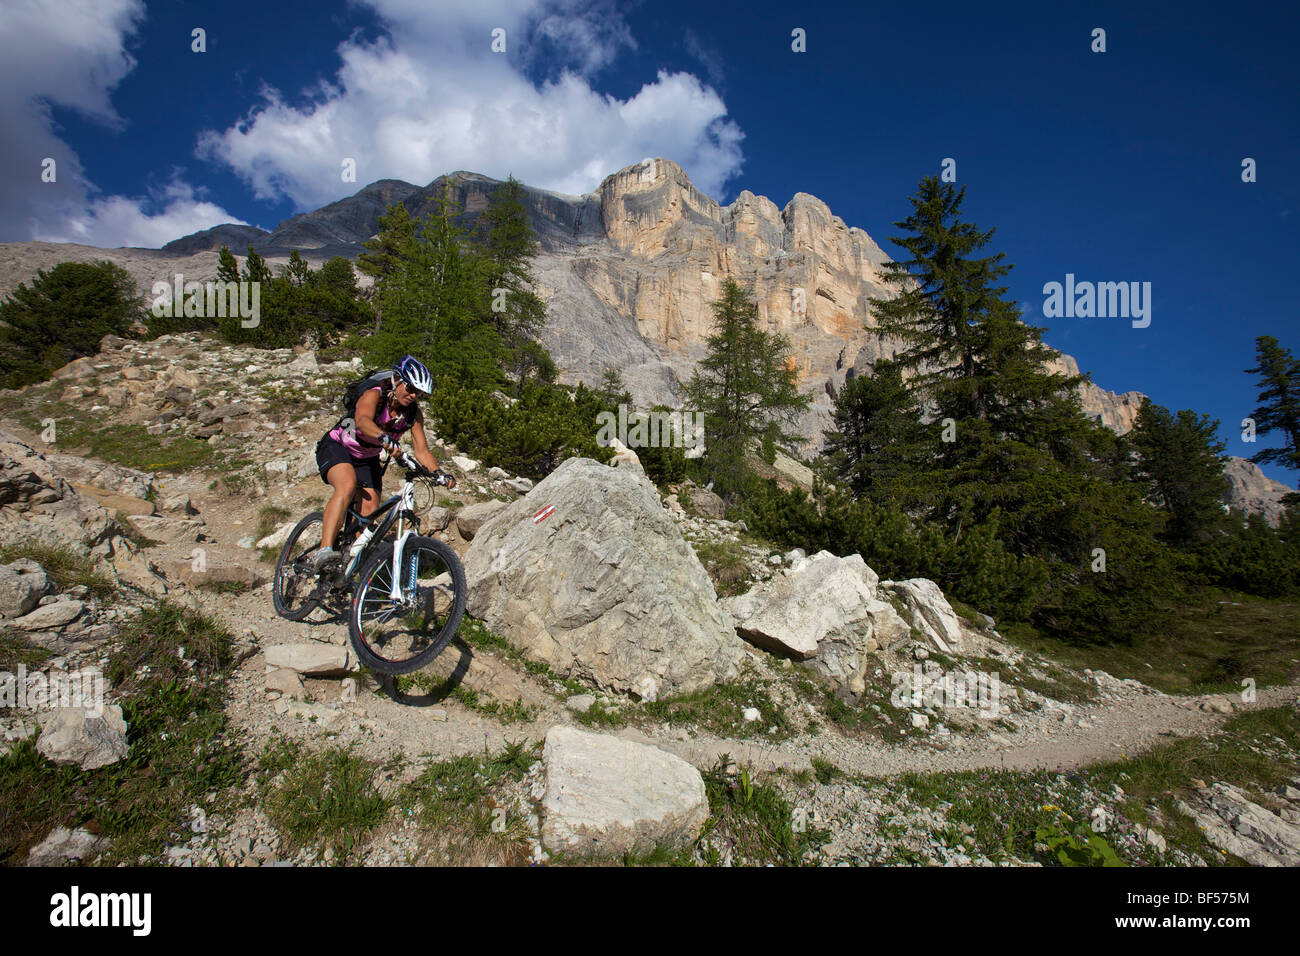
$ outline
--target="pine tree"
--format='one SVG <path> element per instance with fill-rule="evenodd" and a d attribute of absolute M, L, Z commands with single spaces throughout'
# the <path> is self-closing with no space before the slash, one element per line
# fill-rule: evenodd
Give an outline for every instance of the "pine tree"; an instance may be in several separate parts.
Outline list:
<path fill-rule="evenodd" d="M 76 358 L 97 353 L 101 339 L 107 334 L 124 335 L 143 317 L 142 303 L 130 274 L 110 261 L 95 263 L 63 262 L 48 271 L 39 270 L 31 285 L 21 284 L 0 306 L 0 383 L 10 389 L 45 380 L 51 373 Z"/>
<path fill-rule="evenodd" d="M 446 187 L 429 214 L 420 221 L 416 241 L 405 254 L 393 260 L 393 268 L 374 299 L 381 316 L 378 331 L 367 340 L 367 349 L 374 364 L 387 366 L 408 353 L 426 362 L 435 376 L 447 375 L 467 386 L 499 387 L 503 381 L 502 369 L 507 355 L 491 317 L 486 257 L 471 244 L 456 221 L 457 209 Z"/>
<path fill-rule="evenodd" d="M 833 415 L 835 427 L 825 435 L 825 452 L 833 477 L 849 484 L 856 496 L 882 491 L 895 480 L 909 473 L 916 465 L 916 446 L 921 428 L 919 408 L 903 380 L 901 367 L 887 359 L 881 359 L 869 375 L 851 377 L 839 391 Z"/>
<path fill-rule="evenodd" d="M 911 198 L 914 213 L 894 225 L 910 234 L 890 239 L 909 253 L 911 258 L 885 263 L 881 270 L 884 281 L 898 290 L 896 297 L 870 300 L 878 322 L 878 336 L 902 341 L 904 349 L 894 357 L 904 369 L 917 375 L 916 386 L 946 414 L 957 419 L 988 417 L 988 401 L 976 372 L 978 342 L 977 325 L 1006 288 L 992 285 L 1009 272 L 1009 266 L 1001 264 L 1005 254 L 976 259 L 971 255 L 988 245 L 995 230 L 984 232 L 960 219 L 960 206 L 965 192 L 932 176 L 921 180 L 917 196 Z"/>
<path fill-rule="evenodd" d="M 1256 341 L 1257 366 L 1246 371 L 1259 377 L 1260 392 L 1257 399 L 1261 404 L 1251 415 L 1255 422 L 1258 436 L 1280 431 L 1284 444 L 1282 448 L 1265 449 L 1251 456 L 1251 461 L 1258 463 L 1277 462 L 1286 468 L 1300 470 L 1300 362 L 1272 336 L 1259 336 Z"/>
<path fill-rule="evenodd" d="M 411 256 L 417 243 L 416 226 L 404 204 L 400 202 L 388 207 L 385 214 L 378 216 L 378 229 L 376 238 L 363 243 L 365 250 L 358 258 L 357 267 L 360 272 L 374 277 L 375 282 L 371 292 L 376 295 L 382 291 L 388 281 Z"/>
<path fill-rule="evenodd" d="M 244 279 L 251 282 L 268 283 L 273 278 L 271 270 L 263 258 L 255 250 L 250 244 L 244 270 Z"/>
<path fill-rule="evenodd" d="M 223 245 L 220 250 L 217 277 L 218 281 L 224 283 L 238 283 L 241 277 L 238 262 L 227 246 Z"/>
<path fill-rule="evenodd" d="M 734 279 L 728 277 L 714 306 L 714 329 L 707 341 L 708 354 L 699 364 L 686 390 L 691 406 L 704 414 L 705 446 L 704 466 L 720 494 L 734 495 L 742 488 L 747 472 L 746 459 L 771 425 L 782 442 L 797 442 L 797 437 L 784 431 L 809 404 L 809 398 L 798 393 L 792 364 L 786 360 L 788 344 L 784 338 L 758 328 L 757 305 Z"/>
<path fill-rule="evenodd" d="M 1223 474 L 1223 443 L 1216 438 L 1218 423 L 1191 410 L 1181 410 L 1176 415 L 1145 398 L 1134 427 L 1128 438 L 1139 457 L 1134 476 L 1149 499 L 1169 515 L 1166 536 L 1172 544 L 1184 546 L 1206 539 L 1223 517 L 1222 502 L 1227 489 L 1227 480 Z"/>

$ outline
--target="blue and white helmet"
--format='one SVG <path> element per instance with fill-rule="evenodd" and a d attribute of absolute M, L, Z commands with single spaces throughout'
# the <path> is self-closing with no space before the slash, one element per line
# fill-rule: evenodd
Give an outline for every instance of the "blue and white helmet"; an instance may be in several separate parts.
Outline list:
<path fill-rule="evenodd" d="M 413 389 L 426 397 L 432 393 L 432 380 L 430 372 L 423 364 L 413 357 L 408 355 L 395 364 L 393 368 L 394 375 Z"/>

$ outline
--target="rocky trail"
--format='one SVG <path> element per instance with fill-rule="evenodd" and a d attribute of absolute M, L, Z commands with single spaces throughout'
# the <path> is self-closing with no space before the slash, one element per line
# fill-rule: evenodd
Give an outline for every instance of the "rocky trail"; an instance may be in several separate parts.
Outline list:
<path fill-rule="evenodd" d="M 898 777 L 966 771 L 1073 771 L 1123 760 L 1178 738 L 1208 738 L 1234 713 L 1297 704 L 1300 683 L 1258 689 L 1257 696 L 1169 696 L 1134 680 L 1067 667 L 1009 644 L 990 617 L 952 607 L 933 581 L 885 581 L 857 555 L 779 553 L 723 517 L 720 499 L 692 485 L 662 495 L 625 448 L 610 465 L 570 458 L 538 484 L 480 464 L 449 445 L 434 449 L 461 481 L 456 490 L 420 504 L 426 527 L 463 557 L 470 612 L 456 643 L 411 679 L 380 680 L 357 667 L 343 620 L 320 609 L 300 624 L 275 616 L 270 593 L 274 556 L 296 519 L 326 500 L 314 463 L 314 443 L 331 420 L 333 397 L 357 370 L 354 362 L 322 363 L 313 354 L 210 347 L 195 336 L 167 336 L 148 344 L 107 339 L 99 356 L 61 370 L 51 383 L 0 396 L 0 546 L 28 555 L 0 566 L 5 638 L 37 647 L 63 668 L 104 661 L 122 626 L 144 605 L 166 598 L 216 618 L 233 636 L 236 659 L 224 710 L 254 756 L 285 739 L 314 752 L 339 748 L 385 768 L 393 785 L 414 780 L 430 764 L 545 743 L 511 798 L 525 825 L 516 862 L 694 846 L 698 863 L 755 861 L 739 845 L 695 844 L 709 810 L 702 776 L 749 767 L 829 833 L 818 862 L 925 862 L 994 865 L 967 832 L 949 846 L 945 814 L 889 789 Z M 1288 785 L 1277 807 L 1216 781 L 1185 806 L 1215 848 L 1271 866 L 1300 860 L 1300 794 Z M 36 715 L 0 713 L 0 752 L 31 736 L 50 760 L 93 768 L 120 760 L 129 746 L 120 708 L 99 727 L 67 707 Z M 290 849 L 259 807 L 165 851 L 171 863 L 321 862 L 323 848 Z M 440 860 L 418 824 L 410 819 L 378 829 L 353 858 L 368 864 Z M 84 555 L 113 580 L 110 590 L 60 584 L 31 556 L 52 550 Z M 1163 837 L 1145 825 L 1118 834 L 1142 860 L 1194 864 L 1202 857 L 1163 847 Z M 53 831 L 32 860 L 87 858 L 98 837 Z M 723 597 L 708 570 L 719 561 L 740 574 Z M 201 377 L 187 370 L 200 352 L 208 365 Z M 544 522 L 532 520 L 541 502 L 554 510 Z"/>

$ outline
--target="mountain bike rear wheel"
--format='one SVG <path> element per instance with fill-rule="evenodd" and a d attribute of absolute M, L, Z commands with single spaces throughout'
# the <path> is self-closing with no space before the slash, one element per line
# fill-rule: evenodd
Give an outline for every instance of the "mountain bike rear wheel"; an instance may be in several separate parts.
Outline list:
<path fill-rule="evenodd" d="M 454 638 L 464 614 L 468 591 L 463 567 L 451 547 L 437 539 L 414 535 L 407 539 L 399 572 L 399 599 L 391 598 L 394 544 L 386 543 L 370 556 L 360 570 L 349 616 L 349 636 L 360 663 L 383 674 L 401 674 L 419 669 L 435 659 Z"/>
<path fill-rule="evenodd" d="M 305 516 L 292 530 L 283 547 L 277 563 L 273 583 L 272 595 L 274 608 L 279 615 L 293 621 L 302 621 L 318 606 L 320 599 L 319 577 L 310 556 L 320 545 L 323 522 L 323 511 L 315 511 Z"/>

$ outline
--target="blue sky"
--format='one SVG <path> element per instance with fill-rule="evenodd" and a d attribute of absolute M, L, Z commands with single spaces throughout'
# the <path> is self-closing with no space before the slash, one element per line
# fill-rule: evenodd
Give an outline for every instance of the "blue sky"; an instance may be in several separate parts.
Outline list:
<path fill-rule="evenodd" d="M 1237 424 L 1255 407 L 1254 338 L 1269 333 L 1299 354 L 1297 191 L 1300 14 L 1291 5 L 1183 3 L 905 5 L 481 0 L 471 5 L 430 0 L 324 0 L 314 3 L 105 0 L 85 6 L 44 0 L 8 0 L 0 6 L 0 241 L 44 239 L 149 247 L 226 220 L 269 227 L 386 176 L 422 183 L 461 167 L 567 192 L 591 191 L 607 173 L 652 154 L 674 159 L 705 192 L 726 203 L 744 188 L 784 205 L 797 190 L 814 194 L 886 249 L 920 179 L 954 158 L 968 218 L 997 230 L 992 245 L 1016 265 L 1009 282 L 1029 321 L 1048 326 L 1047 342 L 1075 356 L 1106 389 L 1145 391 L 1161 404 L 1218 417 L 1231 454 L 1250 455 Z M 1078 280 L 1151 282 L 1151 325 L 1137 330 L 1124 318 L 1043 318 L 1043 285 L 1069 273 Z M 341 182 L 340 156 L 357 159 L 357 183 Z M 57 183 L 38 181 L 43 157 L 57 159 Z M 191 52 L 193 28 L 206 29 L 206 53 Z M 791 30 L 805 29 L 807 53 L 791 51 Z M 505 28 L 506 53 L 489 49 L 494 27 Z M 1241 182 L 1245 157 L 1257 161 L 1257 182 Z M 1090 51 L 1096 27 L 1106 30 L 1106 53 Z M 1269 467 L 1266 472 L 1295 486 L 1297 475 Z"/>

